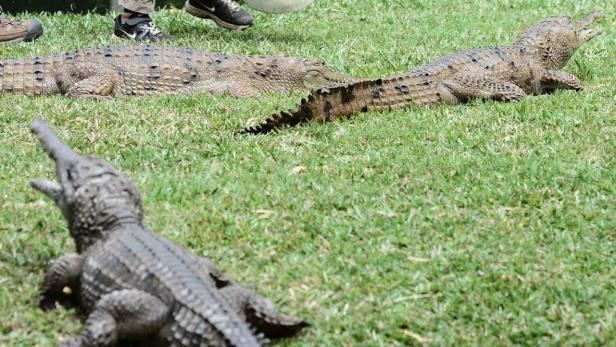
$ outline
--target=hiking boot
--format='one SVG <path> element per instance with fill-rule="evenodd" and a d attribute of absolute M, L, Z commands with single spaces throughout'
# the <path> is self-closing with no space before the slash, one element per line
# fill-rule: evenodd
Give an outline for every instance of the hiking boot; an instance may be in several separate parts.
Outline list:
<path fill-rule="evenodd" d="M 32 41 L 43 34 L 43 28 L 40 22 L 34 19 L 24 20 L 13 19 L 4 17 L 2 9 L 0 6 L 0 42 L 12 42 L 25 41 L 27 42 Z"/>
<path fill-rule="evenodd" d="M 194 16 L 201 18 L 214 20 L 216 24 L 222 27 L 233 30 L 239 30 L 244 29 L 252 25 L 253 21 L 252 16 L 246 11 L 231 0 L 188 0 L 185 4 L 184 9 L 189 13 Z"/>
<path fill-rule="evenodd" d="M 115 28 L 113 38 L 122 39 L 129 39 L 137 41 L 146 41 L 155 42 L 163 40 L 173 39 L 172 36 L 164 34 L 158 29 L 157 29 L 149 16 L 140 14 L 132 17 L 123 21 L 122 18 L 122 14 L 115 18 Z"/>

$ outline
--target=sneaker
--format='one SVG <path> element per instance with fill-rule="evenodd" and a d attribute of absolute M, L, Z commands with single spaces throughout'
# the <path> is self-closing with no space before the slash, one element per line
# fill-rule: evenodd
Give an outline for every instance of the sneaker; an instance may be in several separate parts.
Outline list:
<path fill-rule="evenodd" d="M 34 40 L 43 34 L 43 28 L 40 22 L 34 19 L 26 20 L 21 20 L 8 18 L 3 15 L 2 9 L 0 6 L 0 42 L 13 42 L 24 41 L 28 42 Z"/>
<path fill-rule="evenodd" d="M 194 16 L 201 18 L 214 20 L 216 24 L 222 27 L 233 30 L 239 30 L 244 29 L 252 25 L 253 21 L 252 16 L 246 11 L 231 0 L 189 0 L 185 2 L 184 9 L 189 13 Z"/>
<path fill-rule="evenodd" d="M 115 18 L 115 28 L 113 37 L 119 39 L 129 39 L 137 41 L 146 41 L 155 42 L 163 40 L 173 39 L 172 36 L 164 34 L 156 28 L 150 17 L 146 15 L 141 15 L 130 18 L 124 23 L 122 23 L 122 16 L 120 15 Z"/>

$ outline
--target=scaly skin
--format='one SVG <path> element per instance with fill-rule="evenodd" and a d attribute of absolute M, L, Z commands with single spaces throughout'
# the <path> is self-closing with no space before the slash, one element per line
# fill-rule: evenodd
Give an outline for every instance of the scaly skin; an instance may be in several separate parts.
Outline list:
<path fill-rule="evenodd" d="M 308 121 L 322 122 L 352 115 L 363 112 L 405 108 L 411 105 L 428 106 L 433 105 L 463 103 L 473 98 L 518 102 L 525 95 L 551 92 L 557 89 L 581 90 L 582 82 L 575 76 L 560 70 L 583 43 L 601 33 L 601 30 L 587 28 L 601 13 L 593 12 L 581 21 L 574 22 L 568 17 L 547 18 L 524 32 L 513 45 L 470 49 L 448 55 L 405 73 L 386 78 L 358 81 L 329 88 L 321 88 L 314 91 L 295 110 L 274 115 L 258 126 L 245 129 L 242 133 L 265 133 L 287 125 L 291 126 Z"/>
<path fill-rule="evenodd" d="M 280 92 L 287 93 L 294 90 L 308 90 L 327 85 L 350 82 L 354 79 L 329 69 L 323 62 L 293 57 L 237 56 L 199 51 L 188 48 L 165 46 L 107 46 L 74 51 L 55 56 L 0 60 L 0 93 L 22 94 L 31 96 L 38 95 L 63 94 L 73 97 L 102 99 L 123 95 L 135 95 L 194 94 L 201 93 L 226 94 L 236 97 L 254 97 L 266 92 Z"/>
<path fill-rule="evenodd" d="M 78 253 L 67 254 L 54 261 L 45 276 L 39 306 L 44 309 L 54 308 L 56 303 L 76 305 L 88 314 L 84 333 L 59 344 L 64 347 L 112 347 L 125 340 L 137 341 L 146 346 L 180 346 L 193 347 L 216 346 L 260 346 L 266 339 L 292 336 L 308 325 L 305 321 L 279 313 L 271 302 L 246 288 L 231 282 L 207 259 L 202 258 L 162 237 L 147 230 L 143 224 L 143 208 L 139 193 L 130 180 L 121 175 L 105 162 L 97 158 L 86 158 L 78 155 L 56 137 L 44 121 L 34 121 L 31 126 L 49 156 L 56 161 L 56 175 L 59 183 L 40 179 L 32 182 L 33 187 L 52 198 L 68 221 L 70 232 L 76 244 Z M 67 286 L 71 293 L 66 293 Z"/>

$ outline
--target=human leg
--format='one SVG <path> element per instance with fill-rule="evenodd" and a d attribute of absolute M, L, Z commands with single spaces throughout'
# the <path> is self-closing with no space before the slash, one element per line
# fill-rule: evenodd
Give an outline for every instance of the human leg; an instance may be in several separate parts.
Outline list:
<path fill-rule="evenodd" d="M 131 12 L 143 14 L 148 15 L 154 11 L 155 0 L 119 0 L 118 3 L 123 9 Z"/>

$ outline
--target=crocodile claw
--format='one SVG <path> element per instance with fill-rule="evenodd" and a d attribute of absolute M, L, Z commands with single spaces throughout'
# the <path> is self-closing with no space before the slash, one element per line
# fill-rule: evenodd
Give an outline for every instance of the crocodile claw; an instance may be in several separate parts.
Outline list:
<path fill-rule="evenodd" d="M 44 311 L 48 311 L 52 310 L 56 308 L 56 303 L 55 299 L 44 295 L 43 295 L 38 299 L 37 306 Z"/>
<path fill-rule="evenodd" d="M 58 344 L 58 347 L 85 347 L 83 342 L 83 338 L 80 336 L 75 336 L 70 338 L 69 338 L 62 341 Z"/>

